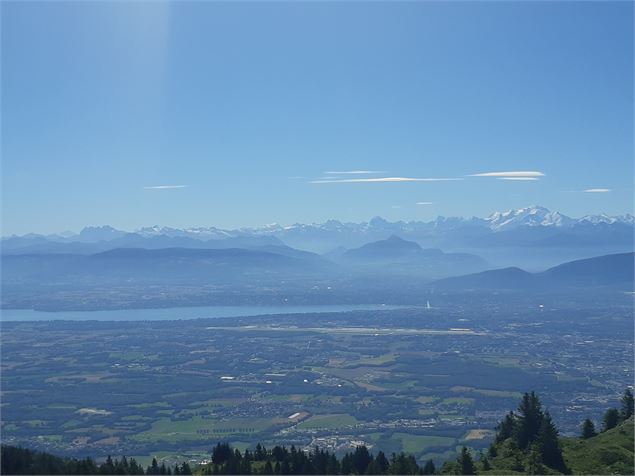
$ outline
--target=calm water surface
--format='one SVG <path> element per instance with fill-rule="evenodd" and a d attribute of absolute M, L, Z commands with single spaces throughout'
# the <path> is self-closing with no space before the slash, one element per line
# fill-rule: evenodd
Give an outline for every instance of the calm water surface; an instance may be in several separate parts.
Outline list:
<path fill-rule="evenodd" d="M 277 306 L 223 306 L 146 309 L 95 311 L 71 311 L 49 312 L 30 310 L 0 310 L 0 321 L 34 321 L 67 320 L 130 321 L 167 320 L 230 317 L 238 317 L 273 314 L 312 313 L 341 312 L 360 310 L 386 310 L 399 308 L 402 306 L 376 305 L 281 305 Z"/>

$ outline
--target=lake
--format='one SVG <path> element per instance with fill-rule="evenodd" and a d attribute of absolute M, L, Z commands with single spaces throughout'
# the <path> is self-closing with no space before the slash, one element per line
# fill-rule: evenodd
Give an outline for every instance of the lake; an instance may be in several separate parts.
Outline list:
<path fill-rule="evenodd" d="M 17 310 L 9 309 L 0 311 L 0 321 L 40 321 L 63 320 L 83 321 L 87 320 L 108 321 L 149 321 L 229 317 L 240 317 L 260 315 L 283 314 L 343 312 L 361 310 L 387 310 L 400 308 L 403 306 L 377 305 L 288 305 L 266 306 L 222 306 L 169 308 L 91 311 L 69 311 L 49 312 L 23 309 Z"/>

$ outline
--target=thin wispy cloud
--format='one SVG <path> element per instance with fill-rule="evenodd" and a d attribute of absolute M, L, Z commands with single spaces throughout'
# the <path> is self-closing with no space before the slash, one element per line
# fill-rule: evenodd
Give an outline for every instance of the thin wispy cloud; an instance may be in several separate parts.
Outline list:
<path fill-rule="evenodd" d="M 476 177 L 486 177 L 509 178 L 535 178 L 542 177 L 546 174 L 538 171 L 508 171 L 506 172 L 489 172 L 473 174 L 469 176 Z"/>
<path fill-rule="evenodd" d="M 416 205 L 424 206 L 427 205 L 432 205 L 432 202 L 416 202 Z"/>
<path fill-rule="evenodd" d="M 605 188 L 592 188 L 588 189 L 585 189 L 584 192 L 587 193 L 604 193 L 611 192 L 611 189 Z"/>
<path fill-rule="evenodd" d="M 328 171 L 323 173 L 326 175 L 353 175 L 374 174 L 385 173 L 385 171 L 362 170 L 351 170 L 349 171 Z"/>
<path fill-rule="evenodd" d="M 157 190 L 174 189 L 178 189 L 185 188 L 188 186 L 186 185 L 158 185 L 154 186 L 148 186 L 142 187 L 146 190 Z"/>
<path fill-rule="evenodd" d="M 539 179 L 536 177 L 496 177 L 496 179 L 501 180 L 520 181 L 536 181 Z"/>
<path fill-rule="evenodd" d="M 400 177 L 379 177 L 377 178 L 366 178 L 344 179 L 326 179 L 314 180 L 308 183 L 318 184 L 333 183 L 368 183 L 413 182 L 431 182 L 464 180 L 461 178 L 422 178 Z"/>

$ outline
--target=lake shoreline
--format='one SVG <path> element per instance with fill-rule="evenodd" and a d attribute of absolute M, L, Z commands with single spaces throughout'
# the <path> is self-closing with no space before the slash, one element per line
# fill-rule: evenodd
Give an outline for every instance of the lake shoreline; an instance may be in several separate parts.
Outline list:
<path fill-rule="evenodd" d="M 157 308 L 146 308 L 82 311 L 44 311 L 29 309 L 0 309 L 0 322 L 67 321 L 170 321 L 217 318 L 248 317 L 263 315 L 331 313 L 359 311 L 368 311 L 393 310 L 402 308 L 405 306 L 391 305 L 308 305 L 278 306 L 209 306 L 187 307 Z"/>

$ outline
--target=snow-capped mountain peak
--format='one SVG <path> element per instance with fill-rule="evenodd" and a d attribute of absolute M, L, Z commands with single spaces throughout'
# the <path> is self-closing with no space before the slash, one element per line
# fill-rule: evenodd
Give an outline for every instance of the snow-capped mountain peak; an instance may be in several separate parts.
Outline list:
<path fill-rule="evenodd" d="M 535 205 L 527 207 L 503 212 L 495 212 L 486 219 L 490 228 L 494 231 L 502 231 L 512 229 L 521 226 L 548 226 L 565 227 L 571 225 L 574 221 L 569 217 L 558 212 L 552 212 L 544 207 Z"/>
<path fill-rule="evenodd" d="M 128 235 L 135 235 L 150 239 L 163 237 L 176 238 L 186 238 L 204 241 L 243 237 L 274 237 L 285 242 L 303 244 L 305 240 L 315 243 L 330 239 L 329 246 L 338 244 L 340 239 L 352 241 L 357 245 L 371 239 L 384 239 L 392 234 L 430 239 L 435 236 L 441 237 L 447 234 L 459 234 L 466 233 L 470 236 L 484 232 L 491 232 L 495 233 L 517 229 L 528 229 L 549 228 L 568 229 L 580 227 L 610 226 L 612 227 L 635 226 L 635 217 L 630 214 L 618 216 L 610 216 L 606 214 L 588 215 L 581 218 L 571 218 L 559 212 L 552 211 L 542 206 L 536 205 L 522 208 L 493 213 L 488 218 L 438 217 L 430 222 L 414 221 L 402 221 L 392 222 L 380 217 L 374 217 L 368 221 L 356 223 L 338 221 L 333 219 L 320 223 L 304 224 L 300 223 L 284 226 L 276 223 L 258 227 L 248 227 L 237 229 L 223 229 L 210 226 L 204 227 L 174 228 L 156 225 L 142 228 L 132 232 L 119 230 L 110 226 L 86 227 L 79 234 L 66 236 L 56 235 L 37 235 L 31 234 L 10 239 L 44 239 L 54 242 L 75 242 L 94 243 L 124 238 Z"/>
<path fill-rule="evenodd" d="M 214 227 L 192 227 L 183 229 L 167 227 L 163 227 L 156 225 L 151 227 L 145 227 L 135 231 L 135 233 L 147 238 L 160 236 L 164 236 L 173 238 L 178 237 L 188 237 L 202 240 L 217 239 L 222 239 L 233 235 L 225 231 Z"/>

